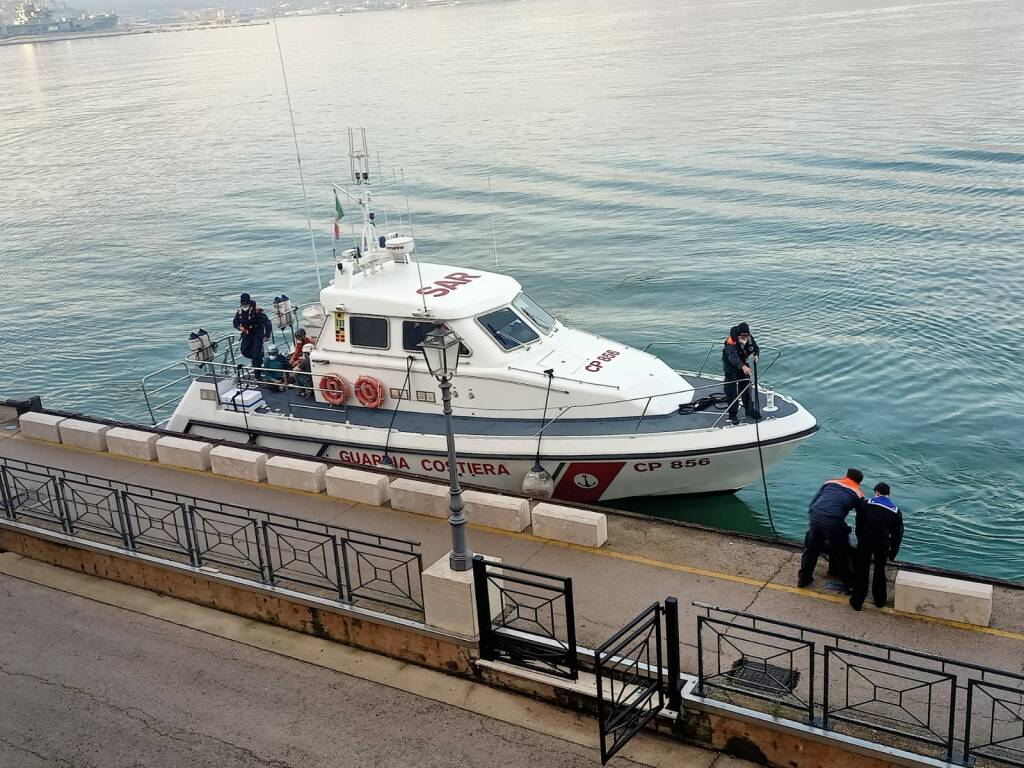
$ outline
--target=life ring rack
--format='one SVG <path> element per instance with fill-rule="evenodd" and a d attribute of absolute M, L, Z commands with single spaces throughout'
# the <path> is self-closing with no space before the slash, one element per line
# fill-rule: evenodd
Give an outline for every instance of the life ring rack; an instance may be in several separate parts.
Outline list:
<path fill-rule="evenodd" d="M 351 393 L 349 384 L 343 377 L 332 374 L 321 377 L 319 385 L 320 390 L 326 402 L 332 405 L 340 405 L 346 402 L 349 398 Z"/>
<path fill-rule="evenodd" d="M 367 375 L 360 375 L 356 380 L 354 387 L 355 396 L 362 405 L 369 408 L 377 408 L 381 406 L 385 399 L 385 388 L 383 383 L 375 377 Z"/>

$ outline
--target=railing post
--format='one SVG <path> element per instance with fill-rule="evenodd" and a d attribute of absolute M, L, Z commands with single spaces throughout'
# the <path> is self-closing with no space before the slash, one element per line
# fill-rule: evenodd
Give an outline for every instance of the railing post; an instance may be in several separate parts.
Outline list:
<path fill-rule="evenodd" d="M 971 762 L 971 749 L 972 719 L 974 691 L 976 681 L 973 679 L 968 679 L 967 694 L 963 740 L 963 751 L 962 762 L 968 766 Z"/>
<path fill-rule="evenodd" d="M 830 669 L 829 661 L 831 646 L 826 646 L 824 650 L 823 679 L 822 682 L 822 704 L 823 708 L 822 723 L 822 728 L 828 730 L 829 728 L 829 699 Z"/>
<path fill-rule="evenodd" d="M 491 636 L 491 613 L 489 601 L 488 579 L 486 570 L 487 564 L 481 555 L 473 555 L 472 565 L 474 586 L 474 595 L 478 625 L 480 658 L 487 660 L 494 660 L 493 647 Z"/>
<path fill-rule="evenodd" d="M 63 529 L 66 534 L 73 535 L 74 531 L 70 519 L 70 512 L 65 502 L 63 491 L 62 478 L 50 475 L 47 483 L 52 482 L 54 491 L 57 513 Z"/>
<path fill-rule="evenodd" d="M 272 551 L 268 529 L 268 522 L 264 520 L 258 530 L 261 530 L 263 538 L 263 544 L 265 548 L 266 559 L 265 584 L 274 585 L 273 562 Z"/>
<path fill-rule="evenodd" d="M 14 502 L 9 490 L 6 464 L 0 464 L 0 499 L 6 516 L 11 519 L 15 519 L 14 510 Z"/>
<path fill-rule="evenodd" d="M 192 512 L 192 506 L 183 502 L 179 504 L 181 509 L 187 548 L 188 548 L 190 561 L 192 566 L 197 568 L 201 566 L 198 539 L 196 532 L 194 518 Z"/>
<path fill-rule="evenodd" d="M 698 614 L 697 619 L 697 651 L 698 673 L 698 679 L 697 694 L 702 697 L 705 696 L 704 685 L 704 679 L 703 642 L 702 637 L 703 631 L 704 617 Z"/>
<path fill-rule="evenodd" d="M 575 620 L 573 587 L 571 578 L 566 578 L 564 582 L 564 590 L 565 610 L 567 634 L 568 658 L 570 669 L 570 679 L 578 680 L 579 664 L 577 646 Z M 554 625 L 552 629 L 554 635 Z"/>
<path fill-rule="evenodd" d="M 671 596 L 666 598 L 664 608 L 667 647 L 666 654 L 668 673 L 668 708 L 677 712 L 681 711 L 681 696 L 680 679 L 681 675 L 680 662 L 680 641 L 678 603 L 677 597 Z"/>
<path fill-rule="evenodd" d="M 335 555 L 336 563 L 338 563 L 340 550 L 340 564 L 339 579 L 342 589 L 342 602 L 354 603 L 355 599 L 352 584 L 348 554 L 348 540 L 344 538 L 339 539 L 335 536 L 331 536 L 334 542 Z"/>

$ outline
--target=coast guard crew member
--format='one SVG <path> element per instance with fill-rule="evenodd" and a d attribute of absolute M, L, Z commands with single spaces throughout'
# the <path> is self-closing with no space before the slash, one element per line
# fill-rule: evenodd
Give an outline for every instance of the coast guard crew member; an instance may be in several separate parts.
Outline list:
<path fill-rule="evenodd" d="M 242 293 L 240 297 L 240 306 L 234 316 L 233 327 L 241 333 L 240 351 L 242 355 L 250 360 L 254 368 L 261 368 L 263 363 L 263 345 L 265 341 L 269 341 L 272 331 L 271 321 L 262 309 L 255 304 L 248 293 Z M 261 372 L 256 370 L 256 379 L 262 379 Z"/>
<path fill-rule="evenodd" d="M 887 559 L 893 559 L 897 556 L 904 533 L 904 524 L 902 514 L 890 497 L 891 490 L 888 484 L 881 482 L 874 487 L 875 496 L 870 499 L 856 512 L 856 530 L 858 545 L 854 555 L 853 592 L 850 598 L 850 606 L 860 611 L 868 591 L 869 569 L 873 559 L 875 567 L 872 582 L 872 595 L 876 606 L 884 607 L 887 599 L 885 566 Z"/>
<path fill-rule="evenodd" d="M 849 590 L 852 578 L 849 573 L 849 527 L 845 521 L 847 514 L 854 509 L 860 510 L 864 503 L 864 495 L 859 484 L 864 480 L 861 470 L 850 468 L 843 478 L 826 481 L 809 504 L 809 518 L 810 522 L 798 577 L 798 587 L 805 587 L 813 581 L 814 571 L 823 548 L 827 545 L 829 553 L 829 572 Z"/>
<path fill-rule="evenodd" d="M 725 382 L 724 389 L 729 404 L 728 415 L 730 422 L 734 425 L 738 424 L 738 415 L 739 399 L 742 401 L 747 418 L 759 419 L 760 415 L 756 406 L 756 398 L 752 396 L 753 382 L 751 378 L 751 369 L 747 362 L 752 357 L 755 363 L 759 361 L 759 347 L 751 334 L 747 323 L 743 322 L 730 329 L 730 334 L 723 346 L 722 358 Z"/>

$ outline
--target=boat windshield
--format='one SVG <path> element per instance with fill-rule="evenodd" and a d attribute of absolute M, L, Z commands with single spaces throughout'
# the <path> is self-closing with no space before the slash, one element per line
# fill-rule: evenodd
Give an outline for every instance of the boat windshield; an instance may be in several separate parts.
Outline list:
<path fill-rule="evenodd" d="M 478 321 L 504 350 L 510 350 L 538 339 L 538 334 L 514 311 L 509 306 L 501 309 L 479 316 Z"/>
<path fill-rule="evenodd" d="M 550 333 L 555 323 L 555 318 L 551 315 L 536 302 L 525 293 L 520 293 L 511 304 L 524 315 L 537 327 L 545 334 Z"/>

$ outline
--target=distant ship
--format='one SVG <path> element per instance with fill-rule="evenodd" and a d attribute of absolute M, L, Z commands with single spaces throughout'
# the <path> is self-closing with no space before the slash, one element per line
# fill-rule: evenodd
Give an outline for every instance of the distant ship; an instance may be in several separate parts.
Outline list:
<path fill-rule="evenodd" d="M 102 14 L 98 15 L 82 14 L 75 16 L 60 14 L 31 3 L 25 3 L 18 10 L 14 20 L 10 23 L 5 23 L 0 19 L 0 40 L 17 37 L 61 35 L 111 30 L 116 27 L 119 17 L 115 14 Z"/>

